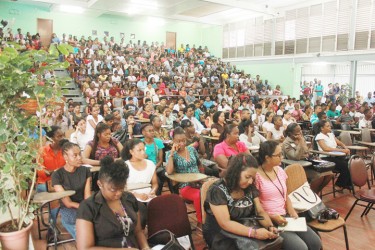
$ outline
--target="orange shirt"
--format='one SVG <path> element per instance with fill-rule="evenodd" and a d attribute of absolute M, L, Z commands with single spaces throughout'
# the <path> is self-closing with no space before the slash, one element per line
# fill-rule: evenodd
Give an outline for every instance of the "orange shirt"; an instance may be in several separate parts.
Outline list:
<path fill-rule="evenodd" d="M 43 165 L 45 169 L 50 171 L 55 170 L 64 166 L 65 165 L 65 161 L 63 157 L 61 149 L 56 155 L 50 145 L 46 145 L 43 149 L 42 151 Z M 38 176 L 37 183 L 40 184 L 45 183 L 52 178 L 50 177 L 52 176 L 47 176 L 44 170 L 38 170 L 37 174 Z"/>

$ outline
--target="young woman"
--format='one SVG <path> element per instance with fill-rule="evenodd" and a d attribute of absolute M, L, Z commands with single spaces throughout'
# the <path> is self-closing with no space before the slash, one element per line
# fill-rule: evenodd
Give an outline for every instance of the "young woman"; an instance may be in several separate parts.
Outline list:
<path fill-rule="evenodd" d="M 210 249 L 221 250 L 237 249 L 235 242 L 223 234 L 221 230 L 240 236 L 261 240 L 266 240 L 278 238 L 277 228 L 273 226 L 272 222 L 267 214 L 263 209 L 259 200 L 259 192 L 253 184 L 257 172 L 258 164 L 255 158 L 251 155 L 239 154 L 230 160 L 228 169 L 223 179 L 216 181 L 209 189 L 207 193 L 207 197 L 204 203 L 204 208 L 207 213 L 206 221 L 203 227 L 203 235 Z M 245 226 L 239 222 L 243 218 L 248 218 L 256 215 L 264 217 L 264 219 L 259 221 L 262 227 L 258 228 Z"/>
<path fill-rule="evenodd" d="M 76 192 L 73 196 L 63 198 L 61 201 L 60 211 L 62 224 L 67 231 L 71 234 L 74 239 L 76 239 L 76 216 L 78 207 L 83 200 L 89 198 L 91 194 L 91 174 L 89 169 L 81 165 L 82 163 L 81 152 L 80 147 L 76 144 L 67 141 L 63 144 L 62 149 L 63 155 L 66 162 L 64 166 L 53 173 L 52 178 L 52 184 L 56 192 L 61 192 L 67 190 L 73 190 Z"/>
<path fill-rule="evenodd" d="M 147 202 L 151 199 L 155 197 L 156 192 L 158 188 L 158 181 L 156 173 L 156 168 L 154 163 L 150 160 L 146 159 L 147 155 L 145 149 L 145 143 L 138 139 L 133 139 L 126 142 L 124 147 L 121 153 L 122 158 L 125 162 L 129 168 L 129 176 L 126 184 L 147 183 L 151 184 L 151 188 L 145 188 L 136 190 L 132 192 L 139 202 L 139 209 L 141 217 L 141 223 L 143 229 L 146 225 L 147 219 L 147 208 L 145 203 L 142 202 Z"/>
<path fill-rule="evenodd" d="M 176 119 L 176 117 L 172 115 L 170 107 L 166 106 L 162 112 L 162 114 L 160 116 L 161 121 L 163 126 L 168 126 L 169 129 L 172 129 L 173 127 L 173 123 Z"/>
<path fill-rule="evenodd" d="M 301 160 L 305 160 L 309 155 L 309 150 L 305 140 L 302 134 L 301 127 L 296 123 L 292 123 L 286 128 L 285 132 L 286 138 L 283 143 L 282 148 L 283 153 L 286 158 L 290 160 L 300 161 Z M 315 193 L 319 193 L 330 181 L 332 176 L 332 171 L 320 173 L 311 168 L 304 168 L 309 183 L 311 188 Z"/>
<path fill-rule="evenodd" d="M 259 155 L 259 164 L 261 165 L 256 175 L 255 184 L 260 193 L 259 198 L 261 205 L 268 214 L 273 222 L 277 226 L 286 224 L 285 216 L 289 216 L 294 218 L 298 218 L 298 214 L 294 209 L 288 195 L 286 184 L 286 180 L 288 177 L 284 171 L 280 166 L 282 157 L 282 150 L 280 144 L 276 141 L 267 141 L 260 144 Z M 306 232 L 283 232 L 279 235 L 284 238 L 283 245 L 283 249 L 306 249 L 317 250 L 321 249 L 322 245 L 320 238 L 311 228 L 307 227 L 308 228 Z"/>
<path fill-rule="evenodd" d="M 276 115 L 281 116 L 282 116 L 285 110 L 285 106 L 286 104 L 282 102 L 279 104 L 279 108 L 277 112 L 276 111 Z"/>
<path fill-rule="evenodd" d="M 160 116 L 154 115 L 152 115 L 150 119 L 150 121 L 154 129 L 154 136 L 157 138 L 162 140 L 163 141 L 170 140 L 169 134 L 167 129 L 161 126 L 163 125 L 161 120 Z"/>
<path fill-rule="evenodd" d="M 292 123 L 296 123 L 295 117 L 294 119 L 291 115 L 291 112 L 287 110 L 285 110 L 283 114 L 283 118 L 282 120 L 284 128 L 285 130 L 287 126 Z"/>
<path fill-rule="evenodd" d="M 215 160 L 218 164 L 221 169 L 226 169 L 228 164 L 228 158 L 232 156 L 236 155 L 240 153 L 250 154 L 250 153 L 246 146 L 243 142 L 239 141 L 239 130 L 237 126 L 231 124 L 224 127 L 224 132 L 220 135 L 219 142 L 216 146 L 215 144 L 213 155 Z"/>
<path fill-rule="evenodd" d="M 83 118 L 81 118 L 77 120 L 76 129 L 76 131 L 71 134 L 70 139 L 71 142 L 79 145 L 79 146 L 82 152 L 83 151 L 89 141 L 91 141 L 93 138 L 92 134 L 87 133 L 86 126 L 86 120 Z"/>
<path fill-rule="evenodd" d="M 112 113 L 110 108 L 108 104 L 104 103 L 100 106 L 100 114 L 104 117 L 108 116 L 107 115 Z"/>
<path fill-rule="evenodd" d="M 152 104 L 146 104 L 146 106 L 145 104 L 142 112 L 139 117 L 141 119 L 150 119 L 150 117 L 152 114 Z"/>
<path fill-rule="evenodd" d="M 86 117 L 82 114 L 80 109 L 81 107 L 79 103 L 74 103 L 73 106 L 73 111 L 70 115 L 71 122 L 73 126 L 77 125 L 78 124 L 78 120 L 83 119 L 81 118 L 85 118 Z"/>
<path fill-rule="evenodd" d="M 99 112 L 100 107 L 95 105 L 92 109 L 91 114 L 87 116 L 86 120 L 87 122 L 87 126 L 86 128 L 88 133 L 92 135 L 94 138 L 94 134 L 97 124 L 104 120 L 103 116 L 100 115 Z"/>
<path fill-rule="evenodd" d="M 77 250 L 104 249 L 124 248 L 129 249 L 141 249 L 148 250 L 150 249 L 140 223 L 140 215 L 138 211 L 138 204 L 136 199 L 133 194 L 124 191 L 129 174 L 129 170 L 123 160 L 114 161 L 112 157 L 108 156 L 101 159 L 101 166 L 98 183 L 100 190 L 80 204 L 77 215 L 76 225 L 77 231 Z"/>
<path fill-rule="evenodd" d="M 97 127 L 96 127 L 94 139 L 87 144 L 83 152 L 83 163 L 88 164 L 95 166 L 100 166 L 100 160 L 104 157 L 108 155 L 116 159 L 120 157 L 120 153 L 123 148 L 122 144 L 115 138 L 111 138 L 111 128 L 107 124 L 103 123 L 99 123 Z"/>
<path fill-rule="evenodd" d="M 338 152 L 342 152 L 349 156 L 350 150 L 346 148 L 345 144 L 338 140 L 332 132 L 330 123 L 325 120 L 320 120 L 317 125 L 320 133 L 314 138 L 318 146 L 318 150 L 321 151 L 331 152 L 334 151 Z M 335 185 L 339 191 L 345 188 L 351 189 L 351 185 L 350 174 L 348 168 L 347 161 L 344 156 L 338 157 L 328 157 L 325 155 L 320 155 L 321 158 L 328 161 L 333 162 L 337 165 L 335 167 L 340 173 Z"/>
<path fill-rule="evenodd" d="M 226 122 L 225 121 L 225 113 L 222 111 L 218 111 L 214 113 L 213 118 L 213 123 L 211 126 L 211 131 L 210 131 L 212 136 L 214 137 L 218 137 L 223 133 Z"/>
<path fill-rule="evenodd" d="M 226 99 L 222 99 L 220 103 L 220 105 L 218 105 L 218 111 L 229 112 L 233 109 L 227 104 L 227 103 Z"/>
<path fill-rule="evenodd" d="M 274 126 L 267 134 L 267 140 L 277 140 L 281 142 L 285 141 L 284 140 L 284 132 L 283 119 L 279 116 L 277 115 L 273 117 L 272 122 Z"/>
<path fill-rule="evenodd" d="M 167 154 L 167 162 L 166 171 L 168 174 L 179 173 L 199 173 L 199 169 L 201 165 L 199 161 L 199 157 L 197 151 L 192 147 L 186 145 L 186 138 L 185 131 L 181 127 L 177 127 L 173 132 L 173 145 L 171 150 Z M 192 186 L 188 183 L 179 183 L 179 192 L 183 198 L 192 201 L 196 210 L 196 214 L 198 223 L 202 223 L 202 218 L 200 200 L 200 189 Z"/>
<path fill-rule="evenodd" d="M 269 131 L 274 127 L 274 123 L 273 125 L 272 121 L 275 114 L 272 112 L 267 112 L 265 116 L 265 120 L 267 120 L 262 124 L 262 128 L 263 132 L 268 133 L 268 131 Z"/>
<path fill-rule="evenodd" d="M 239 136 L 239 140 L 244 143 L 248 148 L 259 147 L 260 143 L 266 141 L 266 138 L 264 137 L 256 131 L 255 132 L 254 124 L 250 119 L 249 120 L 245 120 L 240 123 L 241 126 L 245 129 L 244 133 L 243 133 Z"/>

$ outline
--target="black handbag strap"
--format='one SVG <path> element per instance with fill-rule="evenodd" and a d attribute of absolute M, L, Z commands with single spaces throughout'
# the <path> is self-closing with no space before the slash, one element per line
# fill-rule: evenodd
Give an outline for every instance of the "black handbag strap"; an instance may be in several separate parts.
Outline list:
<path fill-rule="evenodd" d="M 310 201 L 302 195 L 300 193 L 296 192 L 293 193 L 293 197 L 297 200 L 300 201 L 300 199 L 296 196 L 298 196 L 307 202 L 311 204 L 313 204 L 317 202 L 318 200 L 318 196 L 309 188 L 305 186 L 302 186 L 302 188 L 304 191 L 307 197 L 308 195 L 305 189 L 307 188 L 308 189 L 314 194 L 315 200 L 316 201 Z"/>

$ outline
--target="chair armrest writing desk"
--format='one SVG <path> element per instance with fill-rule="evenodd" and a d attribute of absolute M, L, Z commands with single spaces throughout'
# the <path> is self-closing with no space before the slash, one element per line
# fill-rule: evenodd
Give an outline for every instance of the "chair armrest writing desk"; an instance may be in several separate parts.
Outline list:
<path fill-rule="evenodd" d="M 311 150 L 308 152 L 319 154 L 330 156 L 345 156 L 346 154 L 342 152 L 336 151 L 329 152 L 325 151 Z"/>
<path fill-rule="evenodd" d="M 342 132 L 346 132 L 352 135 L 360 135 L 361 133 L 361 131 L 347 130 L 342 130 L 340 129 L 335 131 Z"/>
<path fill-rule="evenodd" d="M 301 160 L 299 161 L 284 159 L 282 159 L 282 163 L 284 163 L 286 165 L 298 164 L 302 166 L 303 167 L 307 167 L 312 166 L 312 163 L 308 161 Z"/>
<path fill-rule="evenodd" d="M 370 142 L 358 141 L 359 144 L 365 145 L 371 147 L 375 147 L 375 142 Z"/>
<path fill-rule="evenodd" d="M 151 187 L 151 184 L 149 183 L 130 183 L 126 185 L 125 190 L 128 191 L 132 191 L 145 188 Z"/>
<path fill-rule="evenodd" d="M 50 203 L 73 195 L 77 192 L 73 190 L 66 190 L 68 191 L 54 192 L 46 192 L 36 193 L 33 198 L 33 203 L 37 203 L 40 204 L 40 214 L 42 219 L 41 220 L 44 226 L 48 227 L 53 233 L 53 242 L 49 242 L 47 237 L 47 250 L 49 246 L 54 246 L 55 250 L 57 250 L 57 245 L 69 242 L 74 241 L 74 239 L 58 240 L 58 237 L 59 231 L 57 227 L 52 218 L 51 209 Z M 47 224 L 44 220 L 42 210 L 45 205 L 48 205 L 49 224 Z"/>
<path fill-rule="evenodd" d="M 175 173 L 170 175 L 166 173 L 167 178 L 168 178 L 174 181 L 181 183 L 198 182 L 207 178 L 208 178 L 208 176 L 204 174 L 200 173 Z"/>

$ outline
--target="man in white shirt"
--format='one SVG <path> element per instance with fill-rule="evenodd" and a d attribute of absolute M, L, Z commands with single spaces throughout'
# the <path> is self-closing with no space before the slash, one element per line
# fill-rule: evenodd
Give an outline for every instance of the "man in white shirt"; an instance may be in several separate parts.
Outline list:
<path fill-rule="evenodd" d="M 373 96 L 372 98 L 372 93 L 370 92 L 368 92 L 368 96 L 364 99 L 364 102 L 367 102 L 370 107 L 374 104 L 375 104 L 375 99 Z"/>
<path fill-rule="evenodd" d="M 262 105 L 258 103 L 258 104 L 255 105 L 255 112 L 256 113 L 252 114 L 251 118 L 255 125 L 255 130 L 258 131 L 260 130 L 260 128 L 265 121 L 265 117 L 262 113 Z"/>
<path fill-rule="evenodd" d="M 201 122 L 196 119 L 194 115 L 195 107 L 195 105 L 193 104 L 189 104 L 185 109 L 185 115 L 183 119 L 181 120 L 188 119 L 192 122 L 193 126 L 194 124 L 195 129 L 198 134 L 205 134 L 205 135 L 209 133 L 209 130 L 205 129 Z"/>

